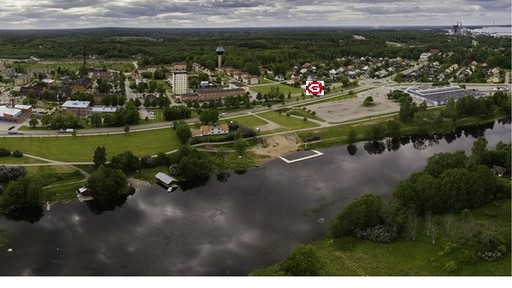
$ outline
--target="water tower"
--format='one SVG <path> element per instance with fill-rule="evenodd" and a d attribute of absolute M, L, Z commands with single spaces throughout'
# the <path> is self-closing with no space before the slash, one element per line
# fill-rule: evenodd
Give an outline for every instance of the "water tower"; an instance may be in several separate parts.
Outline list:
<path fill-rule="evenodd" d="M 218 46 L 216 49 L 216 52 L 218 56 L 218 68 L 219 70 L 222 66 L 222 56 L 224 53 L 224 48 L 222 46 Z"/>

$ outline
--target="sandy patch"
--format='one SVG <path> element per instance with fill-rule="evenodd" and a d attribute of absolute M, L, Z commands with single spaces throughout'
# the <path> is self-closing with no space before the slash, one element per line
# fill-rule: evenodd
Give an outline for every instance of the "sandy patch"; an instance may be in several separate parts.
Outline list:
<path fill-rule="evenodd" d="M 142 190 L 144 190 L 152 186 L 149 182 L 131 177 L 127 179 L 129 180 L 128 181 L 134 189 L 138 192 Z"/>
<path fill-rule="evenodd" d="M 272 158 L 284 155 L 290 152 L 298 151 L 300 140 L 293 134 L 287 134 L 285 135 L 277 135 L 264 138 L 265 146 L 261 145 L 253 150 L 254 152 L 261 155 L 269 156 Z"/>

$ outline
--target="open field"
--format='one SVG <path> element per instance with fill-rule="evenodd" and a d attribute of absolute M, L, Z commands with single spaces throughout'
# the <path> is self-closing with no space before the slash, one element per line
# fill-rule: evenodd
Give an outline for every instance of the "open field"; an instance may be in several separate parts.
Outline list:
<path fill-rule="evenodd" d="M 11 157 L 0 157 L 0 165 L 3 164 L 25 164 L 40 163 L 44 163 L 43 161 L 27 157 L 26 156 L 19 158 L 14 157 L 10 156 Z"/>
<path fill-rule="evenodd" d="M 300 88 L 297 88 L 290 86 L 282 84 L 277 84 L 275 85 L 270 85 L 262 86 L 250 87 L 251 90 L 256 92 L 260 92 L 262 94 L 267 94 L 271 91 L 271 87 L 278 87 L 281 92 L 284 93 L 286 99 L 287 94 L 290 92 L 293 94 L 304 92 L 304 90 Z"/>
<path fill-rule="evenodd" d="M 233 121 L 239 124 L 249 127 L 254 127 L 268 124 L 268 122 L 264 121 L 264 120 L 254 116 L 244 116 L 240 117 L 233 118 L 221 120 L 220 119 L 220 123 L 228 123 L 231 121 Z"/>
<path fill-rule="evenodd" d="M 304 128 L 311 128 L 319 126 L 318 124 L 310 121 L 304 121 L 300 119 L 294 117 L 286 116 L 283 112 L 283 114 L 273 111 L 262 113 L 257 115 L 276 123 L 283 127 L 275 130 L 265 131 L 268 132 L 277 132 L 290 130 L 294 130 Z"/>
<path fill-rule="evenodd" d="M 2 146 L 11 150 L 17 149 L 25 153 L 53 160 L 78 162 L 91 161 L 95 150 L 98 146 L 105 146 L 108 159 L 115 155 L 130 150 L 136 155 L 140 157 L 148 155 L 154 155 L 160 152 L 170 151 L 179 147 L 179 142 L 175 134 L 175 131 L 169 128 L 147 131 L 108 135 L 92 136 L 44 137 L 28 137 L 6 138 L 2 139 Z"/>
<path fill-rule="evenodd" d="M 309 118 L 324 122 L 325 122 L 325 120 L 317 116 L 312 114 L 306 110 L 306 107 L 303 108 L 305 109 L 294 108 L 286 112 L 296 116 Z"/>

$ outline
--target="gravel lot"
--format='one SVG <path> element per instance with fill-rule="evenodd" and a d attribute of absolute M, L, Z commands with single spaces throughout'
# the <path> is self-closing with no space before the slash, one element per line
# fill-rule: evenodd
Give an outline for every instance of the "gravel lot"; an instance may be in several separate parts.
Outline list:
<path fill-rule="evenodd" d="M 316 115 L 331 123 L 335 123 L 342 122 L 385 113 L 395 112 L 399 112 L 399 103 L 388 100 L 386 94 L 389 93 L 390 88 L 383 87 L 373 89 L 358 93 L 356 98 L 345 100 L 340 100 L 332 102 L 327 102 L 306 106 L 313 111 L 316 111 Z M 368 107 L 364 107 L 362 104 L 364 99 L 370 95 L 374 100 L 374 106 Z"/>

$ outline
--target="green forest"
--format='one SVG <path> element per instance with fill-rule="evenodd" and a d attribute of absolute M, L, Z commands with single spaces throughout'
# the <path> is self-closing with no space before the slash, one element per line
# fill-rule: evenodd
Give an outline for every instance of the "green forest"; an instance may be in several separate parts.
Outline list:
<path fill-rule="evenodd" d="M 260 67 L 271 69 L 277 74 L 307 62 L 324 66 L 329 69 L 344 57 L 368 57 L 397 58 L 418 60 L 421 53 L 436 50 L 441 52 L 431 61 L 440 61 L 442 65 L 455 63 L 466 65 L 472 62 L 487 62 L 490 66 L 511 69 L 511 44 L 508 38 L 497 38 L 490 36 L 459 36 L 447 35 L 444 29 L 416 30 L 365 30 L 332 28 L 300 29 L 296 28 L 252 29 L 146 29 L 111 28 L 96 29 L 0 31 L 0 58 L 25 59 L 31 57 L 43 59 L 82 59 L 83 55 L 105 60 L 124 59 L 140 60 L 139 64 L 165 64 L 174 62 L 185 61 L 190 65 L 195 62 L 213 69 L 216 65 L 215 48 L 220 45 L 225 49 L 224 66 L 232 66 L 257 75 Z"/>

